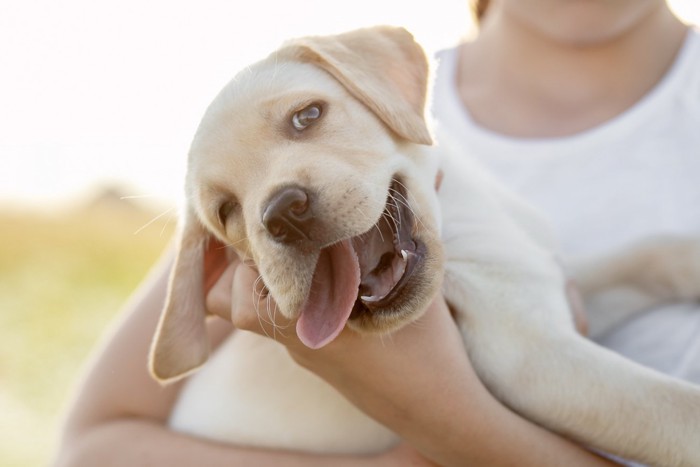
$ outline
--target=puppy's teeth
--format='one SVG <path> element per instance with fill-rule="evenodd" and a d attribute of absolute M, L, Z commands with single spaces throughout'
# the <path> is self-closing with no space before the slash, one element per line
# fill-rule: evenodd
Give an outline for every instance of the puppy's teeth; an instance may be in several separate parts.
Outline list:
<path fill-rule="evenodd" d="M 410 257 L 415 257 L 417 256 L 416 252 L 410 250 L 402 249 L 400 252 L 402 257 L 406 262 L 409 258 Z"/>
<path fill-rule="evenodd" d="M 360 296 L 361 300 L 365 302 L 374 302 L 378 301 L 383 297 L 371 296 Z"/>

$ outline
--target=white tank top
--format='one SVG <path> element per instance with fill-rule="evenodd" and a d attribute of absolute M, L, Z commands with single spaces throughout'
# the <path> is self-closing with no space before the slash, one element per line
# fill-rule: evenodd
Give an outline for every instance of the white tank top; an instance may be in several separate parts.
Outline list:
<path fill-rule="evenodd" d="M 518 139 L 497 134 L 476 124 L 462 105 L 455 86 L 457 49 L 440 51 L 433 98 L 433 114 L 439 125 L 459 142 L 499 180 L 537 208 L 548 218 L 559 240 L 563 254 L 582 255 L 612 251 L 633 241 L 663 234 L 700 235 L 700 31 L 691 30 L 672 68 L 647 96 L 617 117 L 597 127 L 569 137 L 542 139 Z M 611 331 L 600 339 L 600 343 L 636 361 L 664 372 L 700 384 L 700 306 L 696 304 L 673 304 L 638 316 Z"/>

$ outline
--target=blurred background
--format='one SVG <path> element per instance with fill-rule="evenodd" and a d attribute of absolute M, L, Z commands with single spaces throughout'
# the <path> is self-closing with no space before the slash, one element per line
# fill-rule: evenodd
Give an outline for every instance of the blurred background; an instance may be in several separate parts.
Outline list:
<path fill-rule="evenodd" d="M 51 455 L 61 414 L 87 358 L 132 291 L 168 245 L 175 228 L 188 145 L 205 108 L 221 87 L 242 67 L 265 56 L 291 36 L 326 34 L 379 23 L 406 26 L 430 53 L 452 45 L 472 32 L 467 0 L 433 0 L 429 4 L 399 0 L 358 0 L 354 2 L 258 0 L 247 2 L 201 0 L 196 2 L 123 0 L 119 2 L 27 0 L 0 4 L 0 305 L 0 466 L 44 466 Z M 687 21 L 700 25 L 700 6 L 695 0 L 670 0 L 672 7 Z"/>

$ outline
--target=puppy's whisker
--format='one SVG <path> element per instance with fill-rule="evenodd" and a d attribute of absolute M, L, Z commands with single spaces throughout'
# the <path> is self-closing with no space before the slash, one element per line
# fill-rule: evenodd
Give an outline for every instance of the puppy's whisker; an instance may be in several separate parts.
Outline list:
<path fill-rule="evenodd" d="M 385 214 L 384 217 L 387 223 L 389 223 L 393 224 L 393 227 L 395 231 L 399 230 L 400 223 L 390 214 Z"/>
<path fill-rule="evenodd" d="M 277 307 L 271 300 L 266 300 L 269 296 L 264 285 L 260 285 L 263 280 L 262 276 L 259 274 L 254 283 L 254 290 L 256 294 L 254 298 L 254 302 L 256 306 L 255 310 L 260 324 L 264 331 L 266 336 L 277 340 L 277 332 L 283 337 L 286 337 L 282 331 L 288 326 L 283 326 L 277 323 L 276 319 Z M 265 301 L 265 313 L 263 313 L 259 306 L 261 301 Z M 272 337 L 263 324 L 264 323 L 272 327 Z M 266 313 L 267 319 L 263 317 Z"/>
<path fill-rule="evenodd" d="M 396 209 L 396 211 L 398 219 L 398 223 L 400 226 L 402 222 L 401 217 L 401 208 L 400 210 L 401 204 L 398 198 L 394 195 L 391 196 L 392 204 Z"/>
<path fill-rule="evenodd" d="M 277 339 L 277 333 L 282 331 L 279 330 L 280 326 L 278 324 L 277 326 L 276 315 L 276 307 L 273 307 L 273 306 L 269 300 L 267 302 L 268 314 L 275 325 L 273 328 L 273 337 L 276 341 Z"/>
<path fill-rule="evenodd" d="M 159 214 L 145 224 L 134 232 L 134 236 L 138 234 L 161 218 L 167 215 L 172 212 L 175 208 L 169 208 L 169 209 Z"/>
<path fill-rule="evenodd" d="M 385 214 L 386 218 L 390 219 L 393 222 L 395 230 L 398 231 L 401 224 L 400 216 L 397 220 L 391 212 L 387 213 L 389 214 Z M 390 204 L 396 208 L 397 213 L 399 213 L 400 212 L 397 205 L 396 204 L 394 198 L 390 194 L 389 200 L 386 204 Z"/>
<path fill-rule="evenodd" d="M 176 222 L 177 220 L 177 216 L 173 213 L 171 212 L 166 221 L 161 229 L 159 236 L 162 237 L 167 229 L 171 222 Z"/>
<path fill-rule="evenodd" d="M 398 185 L 403 188 L 406 193 L 409 194 L 410 194 L 410 191 L 406 185 L 402 182 L 398 180 L 396 180 L 397 185 Z"/>
<path fill-rule="evenodd" d="M 266 311 L 268 318 L 272 324 L 272 336 L 273 340 L 277 340 L 276 336 L 277 332 L 277 328 L 274 316 L 271 305 L 269 299 L 266 303 Z"/>
<path fill-rule="evenodd" d="M 388 204 L 392 206 L 396 212 L 396 216 L 397 216 L 396 220 L 397 226 L 401 225 L 401 211 L 399 208 L 399 204 L 394 196 L 395 195 L 390 194 L 386 204 Z M 394 214 L 392 212 L 391 217 L 394 217 Z"/>
<path fill-rule="evenodd" d="M 233 242 L 229 242 L 223 245 L 221 248 L 232 247 L 234 247 L 242 242 L 246 241 L 248 238 L 249 237 L 245 237 Z"/>
<path fill-rule="evenodd" d="M 253 297 L 254 309 L 260 326 L 267 337 L 274 337 L 269 334 L 264 324 L 271 325 L 275 329 L 275 323 L 272 321 L 266 320 L 263 316 L 260 309 L 260 302 L 264 300 L 263 293 L 263 289 L 259 285 L 262 280 L 262 276 L 259 275 L 257 279 L 255 280 L 253 288 Z M 266 304 L 266 308 L 270 306 L 269 301 Z"/>
<path fill-rule="evenodd" d="M 371 220 L 367 214 L 358 207 L 356 205 L 354 209 L 362 216 L 366 219 L 369 220 Z"/>
<path fill-rule="evenodd" d="M 271 309 L 276 332 L 280 334 L 284 338 L 288 337 L 287 336 L 284 331 L 288 329 L 291 323 L 283 325 L 278 323 L 276 318 L 278 313 L 279 309 L 275 304 L 268 300 L 268 305 Z"/>
<path fill-rule="evenodd" d="M 389 201 L 397 210 L 402 206 L 410 207 L 409 205 L 404 203 L 404 200 L 399 192 L 395 192 L 390 191 L 388 195 Z"/>
<path fill-rule="evenodd" d="M 383 234 L 379 225 L 379 223 L 384 216 L 384 212 L 379 220 L 373 224 L 371 229 L 367 232 L 363 233 L 356 237 L 361 243 L 365 243 L 367 239 L 371 235 L 370 232 L 374 229 L 376 229 L 382 242 L 386 241 L 384 240 Z M 354 209 L 363 217 L 369 221 L 373 220 L 363 211 L 359 207 L 355 206 Z M 346 191 L 346 193 L 350 193 L 355 190 L 354 186 L 353 188 Z"/>
<path fill-rule="evenodd" d="M 396 196 L 399 199 L 404 203 L 404 205 L 410 208 L 411 204 L 410 201 L 417 205 L 416 200 L 412 198 L 410 190 L 401 182 L 397 182 L 404 190 L 406 194 L 403 193 L 393 188 L 389 188 Z"/>
<path fill-rule="evenodd" d="M 395 199 L 408 209 L 412 214 L 414 218 L 426 231 L 430 232 L 433 230 L 427 228 L 423 222 L 421 213 L 418 207 L 419 205 L 405 186 L 399 182 L 398 183 L 405 188 L 406 192 L 406 196 L 399 192 L 394 189 L 391 190 L 396 193 Z M 413 203 L 411 203 L 407 197 L 412 199 Z"/>
<path fill-rule="evenodd" d="M 412 195 L 410 191 L 401 183 L 405 190 L 405 196 L 402 192 L 397 192 L 397 197 L 407 209 L 409 209 L 416 218 L 420 221 L 421 217 L 421 213 L 419 209 L 420 205 L 417 201 Z"/>
<path fill-rule="evenodd" d="M 276 318 L 277 307 L 271 302 L 271 299 L 266 301 L 267 314 L 269 319 L 272 324 L 273 339 L 277 341 L 277 333 L 281 334 L 283 338 L 284 336 L 281 330 L 282 330 L 282 326 L 277 323 Z"/>
<path fill-rule="evenodd" d="M 377 221 L 377 223 L 373 224 L 373 229 L 377 229 L 377 230 L 382 241 L 383 242 L 384 242 L 384 238 L 380 228 Z M 367 214 L 365 213 L 357 207 L 354 208 L 364 217 L 368 220 L 371 220 Z M 361 239 L 364 235 L 364 233 L 362 237 L 361 235 Z"/>
<path fill-rule="evenodd" d="M 433 229 L 429 229 L 424 223 L 421 216 L 417 213 L 413 212 L 413 216 L 416 221 L 424 230 L 425 231 L 430 233 L 431 234 L 433 233 Z"/>
<path fill-rule="evenodd" d="M 258 321 L 259 324 L 263 331 L 266 336 L 266 337 L 270 337 L 263 323 L 262 316 L 261 318 L 259 307 L 259 301 L 255 299 L 257 298 L 255 297 L 256 291 L 254 286 L 253 291 L 253 305 Z"/>
<path fill-rule="evenodd" d="M 378 224 L 379 223 L 375 223 L 373 227 L 373 229 L 376 229 L 379 234 L 381 241 L 384 242 L 385 240 L 381 231 L 381 229 Z"/>
<path fill-rule="evenodd" d="M 154 194 L 143 194 L 141 195 L 128 195 L 120 196 L 119 198 L 120 200 L 141 199 L 154 198 L 158 196 Z"/>
<path fill-rule="evenodd" d="M 276 324 L 276 329 L 283 338 L 286 338 L 287 336 L 284 331 L 286 331 L 291 325 L 291 323 L 289 323 L 284 325 L 278 324 Z M 277 316 L 278 308 L 277 306 L 273 306 L 272 304 L 269 305 L 274 308 L 272 308 L 273 312 L 273 316 Z M 275 317 L 275 321 L 276 323 L 276 319 Z"/>
<path fill-rule="evenodd" d="M 404 194 L 399 191 L 394 189 L 390 189 L 392 195 L 396 202 L 404 206 L 413 212 L 412 204 L 409 200 Z M 408 190 L 406 195 L 411 196 Z M 417 205 L 414 199 L 413 204 Z"/>

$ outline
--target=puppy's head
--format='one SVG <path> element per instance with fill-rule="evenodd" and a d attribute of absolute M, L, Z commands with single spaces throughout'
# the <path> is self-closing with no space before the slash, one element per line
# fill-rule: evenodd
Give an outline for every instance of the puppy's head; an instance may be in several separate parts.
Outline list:
<path fill-rule="evenodd" d="M 346 324 L 361 332 L 388 332 L 418 317 L 433 297 L 441 281 L 441 249 L 437 237 L 437 203 L 433 188 L 438 165 L 426 148 L 432 141 L 424 116 L 429 66 L 423 51 L 404 29 L 379 27 L 334 36 L 303 38 L 288 43 L 266 59 L 242 71 L 220 92 L 204 116 L 191 147 L 186 185 L 188 203 L 167 302 L 152 349 L 151 370 L 160 381 L 176 378 L 205 362 L 208 352 L 204 321 L 203 259 L 208 241 L 213 237 L 233 248 L 240 257 L 255 263 L 267 288 L 284 316 L 297 319 L 297 334 L 308 347 L 321 347 L 333 339 Z"/>

